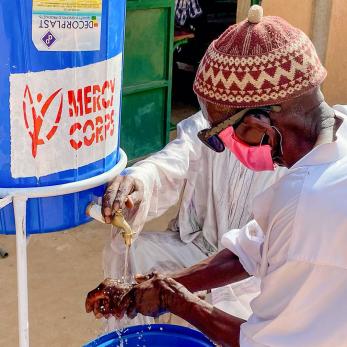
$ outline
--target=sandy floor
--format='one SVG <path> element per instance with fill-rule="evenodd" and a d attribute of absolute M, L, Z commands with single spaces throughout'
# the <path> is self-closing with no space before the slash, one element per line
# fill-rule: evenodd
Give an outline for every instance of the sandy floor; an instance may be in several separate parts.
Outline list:
<path fill-rule="evenodd" d="M 64 232 L 30 237 L 28 248 L 29 286 L 30 345 L 35 347 L 48 346 L 53 347 L 80 346 L 102 332 L 102 323 L 84 312 L 84 301 L 86 293 L 97 285 L 103 278 L 101 263 L 101 253 L 109 228 L 96 222 L 92 222 L 83 226 Z M 7 259 L 0 259 L 0 289 L 1 297 L 0 342 L 0 346 L 14 347 L 18 346 L 17 327 L 16 261 L 15 240 L 14 236 L 6 236 L 0 235 L 0 246 L 10 253 Z"/>

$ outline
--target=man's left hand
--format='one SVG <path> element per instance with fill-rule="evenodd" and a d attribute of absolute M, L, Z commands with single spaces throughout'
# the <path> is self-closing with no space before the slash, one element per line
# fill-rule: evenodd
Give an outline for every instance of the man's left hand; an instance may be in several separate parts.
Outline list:
<path fill-rule="evenodd" d="M 124 306 L 123 302 L 130 302 L 127 311 L 128 318 L 134 318 L 139 313 L 147 316 L 156 317 L 168 311 L 175 313 L 179 308 L 180 312 L 184 309 L 186 301 L 188 305 L 188 297 L 193 296 L 185 287 L 171 278 L 155 273 L 145 276 L 140 276 L 136 277 L 138 284 L 133 287 L 129 293 L 125 295 L 120 305 Z"/>

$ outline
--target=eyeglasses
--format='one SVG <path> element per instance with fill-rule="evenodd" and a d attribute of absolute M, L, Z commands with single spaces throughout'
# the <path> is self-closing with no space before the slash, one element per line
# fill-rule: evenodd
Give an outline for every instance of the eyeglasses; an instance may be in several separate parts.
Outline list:
<path fill-rule="evenodd" d="M 240 125 L 244 117 L 250 114 L 255 115 L 260 114 L 265 115 L 269 117 L 269 112 L 280 112 L 281 108 L 279 105 L 274 105 L 272 106 L 267 106 L 251 109 L 244 109 L 238 112 L 225 120 L 210 128 L 199 131 L 198 138 L 208 147 L 218 153 L 223 152 L 225 148 L 223 141 L 218 136 L 220 132 L 231 126 L 235 129 Z"/>

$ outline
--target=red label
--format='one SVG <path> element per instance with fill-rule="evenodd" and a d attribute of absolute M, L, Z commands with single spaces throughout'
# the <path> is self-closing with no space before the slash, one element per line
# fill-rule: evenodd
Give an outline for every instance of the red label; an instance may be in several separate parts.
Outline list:
<path fill-rule="evenodd" d="M 117 150 L 119 141 L 118 130 L 121 90 L 122 55 L 119 54 L 111 59 L 80 67 L 14 74 L 10 74 L 10 112 L 11 134 L 11 173 L 13 178 L 24 177 L 39 177 L 85 166 L 106 158 Z"/>

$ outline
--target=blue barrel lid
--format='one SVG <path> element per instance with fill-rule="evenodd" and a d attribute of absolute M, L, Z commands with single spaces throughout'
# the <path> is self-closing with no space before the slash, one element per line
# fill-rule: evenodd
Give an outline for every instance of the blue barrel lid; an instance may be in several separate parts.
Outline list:
<path fill-rule="evenodd" d="M 162 347 L 166 346 L 175 347 L 208 347 L 215 346 L 205 335 L 198 331 L 193 329 L 181 326 L 168 324 L 153 324 L 149 325 L 139 325 L 130 327 L 104 335 L 91 342 L 87 343 L 84 347 L 114 347 L 118 346 L 131 347 Z"/>

